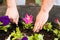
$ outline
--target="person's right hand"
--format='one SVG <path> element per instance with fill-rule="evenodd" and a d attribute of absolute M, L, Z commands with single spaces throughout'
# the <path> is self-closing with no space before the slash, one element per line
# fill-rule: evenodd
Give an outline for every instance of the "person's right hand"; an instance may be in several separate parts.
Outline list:
<path fill-rule="evenodd" d="M 41 12 L 37 15 L 36 20 L 33 31 L 35 32 L 39 32 L 39 30 L 42 30 L 43 26 L 47 21 L 49 16 L 49 13 L 47 13 Z"/>
<path fill-rule="evenodd" d="M 6 14 L 5 15 L 9 16 L 9 17 L 11 20 L 13 22 L 17 24 L 18 24 L 18 20 L 19 16 L 17 8 L 7 8 Z"/>

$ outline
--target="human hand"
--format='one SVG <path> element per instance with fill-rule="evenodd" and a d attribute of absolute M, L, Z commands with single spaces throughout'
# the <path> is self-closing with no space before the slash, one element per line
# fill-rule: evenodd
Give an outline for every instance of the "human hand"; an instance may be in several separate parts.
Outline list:
<path fill-rule="evenodd" d="M 35 32 L 39 32 L 39 30 L 42 30 L 43 26 L 46 22 L 48 20 L 49 14 L 47 13 L 41 12 L 37 15 L 36 20 L 33 31 Z"/>
<path fill-rule="evenodd" d="M 8 17 L 12 20 L 10 21 L 13 22 L 17 24 L 18 24 L 18 20 L 19 16 L 17 9 L 18 8 L 7 8 L 6 14 L 4 15 L 10 16 Z"/>

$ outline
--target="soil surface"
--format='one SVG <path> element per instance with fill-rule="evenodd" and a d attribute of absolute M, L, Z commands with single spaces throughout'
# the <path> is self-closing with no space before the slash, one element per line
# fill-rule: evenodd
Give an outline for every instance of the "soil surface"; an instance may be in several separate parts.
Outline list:
<path fill-rule="evenodd" d="M 14 29 L 15 31 L 16 25 L 12 23 L 10 29 L 9 27 L 8 32 L 4 32 L 3 30 L 0 30 L 0 40 L 5 40 Z M 42 29 L 38 34 L 41 33 L 39 34 L 44 34 L 44 40 L 54 40 L 55 36 L 56 37 L 53 33 L 54 32 L 48 32 Z M 27 34 L 29 36 L 33 34 L 36 34 L 34 33 L 33 32 L 33 31 L 29 29 L 23 29 L 22 26 L 23 26 L 21 22 L 23 21 L 21 19 L 19 23 L 18 22 L 19 29 L 20 27 L 21 32 Z M 55 25 L 54 22 L 53 25 Z"/>

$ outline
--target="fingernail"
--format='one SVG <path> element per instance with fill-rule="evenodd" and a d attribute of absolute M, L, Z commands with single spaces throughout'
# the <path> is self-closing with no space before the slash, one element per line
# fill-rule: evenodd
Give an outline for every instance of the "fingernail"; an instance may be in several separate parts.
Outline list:
<path fill-rule="evenodd" d="M 42 30 L 42 26 L 41 25 L 40 30 Z"/>
<path fill-rule="evenodd" d="M 18 24 L 17 20 L 16 23 L 17 24 Z"/>
<path fill-rule="evenodd" d="M 39 32 L 39 30 L 35 31 L 38 32 Z"/>
<path fill-rule="evenodd" d="M 34 28 L 33 31 L 34 32 L 35 32 Z"/>

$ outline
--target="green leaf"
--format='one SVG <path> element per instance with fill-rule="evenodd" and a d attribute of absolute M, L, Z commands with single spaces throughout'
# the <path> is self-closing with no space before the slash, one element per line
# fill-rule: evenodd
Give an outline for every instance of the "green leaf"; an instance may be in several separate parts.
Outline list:
<path fill-rule="evenodd" d="M 48 31 L 52 31 L 52 26 L 51 22 L 47 22 L 44 26 L 43 29 Z"/>
<path fill-rule="evenodd" d="M 41 34 L 35 34 L 34 36 L 34 40 L 44 40 L 43 37 L 43 35 Z"/>
<path fill-rule="evenodd" d="M 58 29 L 54 29 L 56 30 L 53 30 L 53 33 L 57 35 L 58 35 L 58 31 L 59 33 Z"/>
<path fill-rule="evenodd" d="M 27 24 L 23 22 L 22 22 L 24 30 L 25 29 L 33 29 L 33 24 Z"/>
<path fill-rule="evenodd" d="M 60 38 L 54 38 L 54 40 L 58 40 Z"/>
<path fill-rule="evenodd" d="M 15 31 L 14 31 L 9 35 L 14 36 L 15 36 Z"/>
<path fill-rule="evenodd" d="M 58 34 L 58 38 L 60 38 L 60 34 Z"/>
<path fill-rule="evenodd" d="M 23 35 L 22 34 L 20 30 L 19 31 L 19 27 L 16 28 L 16 33 L 19 38 L 22 38 Z"/>
<path fill-rule="evenodd" d="M 9 35 L 13 36 L 12 40 L 14 40 L 18 38 L 22 38 L 23 36 L 23 35 L 19 29 L 19 27 L 16 27 L 16 31 L 14 31 Z"/>
<path fill-rule="evenodd" d="M 0 30 L 4 30 L 6 33 L 7 31 L 10 26 L 10 24 L 5 26 L 0 26 Z"/>
<path fill-rule="evenodd" d="M 18 37 L 14 37 L 14 38 L 11 39 L 14 40 Z"/>
<path fill-rule="evenodd" d="M 1 25 L 4 23 L 0 22 L 0 26 Z"/>
<path fill-rule="evenodd" d="M 33 35 L 31 36 L 30 37 L 29 35 L 28 40 L 33 40 Z"/>

